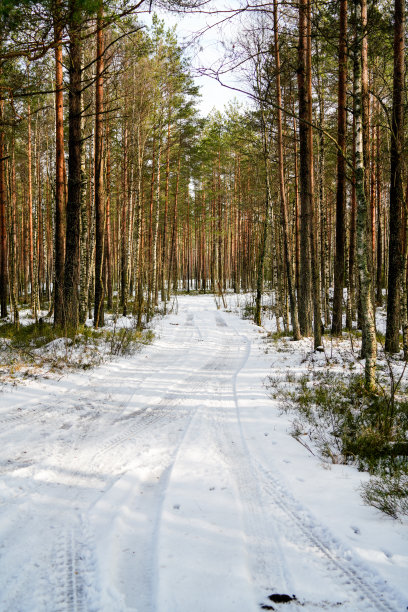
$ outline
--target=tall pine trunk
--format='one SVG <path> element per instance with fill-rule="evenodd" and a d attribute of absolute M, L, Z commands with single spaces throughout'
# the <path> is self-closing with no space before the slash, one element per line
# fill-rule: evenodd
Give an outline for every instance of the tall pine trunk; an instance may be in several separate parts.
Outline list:
<path fill-rule="evenodd" d="M 403 266 L 402 218 L 403 206 L 402 165 L 404 118 L 404 43 L 405 29 L 404 0 L 395 0 L 394 7 L 394 64 L 393 87 L 393 98 L 390 158 L 391 162 L 390 183 L 389 245 L 388 297 L 387 308 L 387 319 L 385 345 L 385 350 L 391 353 L 397 353 L 399 349 L 400 311 L 401 289 Z"/>
<path fill-rule="evenodd" d="M 334 272 L 334 285 L 332 331 L 332 335 L 341 335 L 342 329 L 343 296 L 345 263 L 345 183 L 346 179 L 345 168 L 346 138 L 346 125 L 347 121 L 346 104 L 347 64 L 347 0 L 340 0 L 340 23 L 339 46 L 339 64 L 338 97 L 337 137 L 339 149 L 337 155 L 337 182 L 336 205 L 336 246 Z"/>
<path fill-rule="evenodd" d="M 279 45 L 278 26 L 278 15 L 277 0 L 274 0 L 273 8 L 274 10 L 274 42 L 276 77 L 276 91 L 277 111 L 278 145 L 279 179 L 280 189 L 281 211 L 281 219 L 283 235 L 283 242 L 286 274 L 287 278 L 293 336 L 294 340 L 300 340 L 301 336 L 299 327 L 297 303 L 294 284 L 294 279 L 290 249 L 289 239 L 288 214 L 286 198 L 284 172 L 283 144 L 282 125 L 282 102 L 280 78 L 280 72 L 281 68 L 280 61 Z"/>
<path fill-rule="evenodd" d="M 11 157 L 10 186 L 10 216 L 9 214 L 10 230 L 9 257 L 10 269 L 10 299 L 14 323 L 17 328 L 19 327 L 19 316 L 17 295 L 18 291 L 17 258 L 18 233 L 17 232 L 17 203 L 16 180 L 15 153 L 15 138 L 14 129 L 13 129 Z"/>
<path fill-rule="evenodd" d="M 55 255 L 54 266 L 54 325 L 62 325 L 64 318 L 64 305 L 63 301 L 64 293 L 64 269 L 65 247 L 65 189 L 64 146 L 63 105 L 63 75 L 62 32 L 60 10 L 61 0 L 57 0 L 57 11 L 54 18 L 55 58 L 55 129 L 56 139 L 55 162 L 56 179 L 55 180 L 55 228 L 54 241 L 55 245 L 54 250 Z"/>
<path fill-rule="evenodd" d="M 105 220 L 104 185 L 103 168 L 103 89 L 104 53 L 103 10 L 102 4 L 98 6 L 96 44 L 96 52 L 97 56 L 96 67 L 95 100 L 95 212 L 95 285 L 94 318 L 94 327 L 97 328 L 104 325 L 104 285 L 102 275 L 104 254 Z"/>
<path fill-rule="evenodd" d="M 68 166 L 68 195 L 66 215 L 66 246 L 64 284 L 64 325 L 75 330 L 78 326 L 79 308 L 79 298 L 78 294 L 79 280 L 80 219 L 83 181 L 82 172 L 82 135 L 81 122 L 82 106 L 81 102 L 82 96 L 82 86 L 81 47 L 80 4 L 79 0 L 70 0 L 69 7 L 70 12 L 69 23 L 69 105 L 68 144 L 69 153 Z"/>
<path fill-rule="evenodd" d="M 299 0 L 299 35 L 298 58 L 298 86 L 299 108 L 299 136 L 300 158 L 299 176 L 300 188 L 300 292 L 298 298 L 300 331 L 302 335 L 310 336 L 312 332 L 312 284 L 311 253 L 311 217 L 312 200 L 311 187 L 311 156 L 309 132 L 311 128 L 308 124 L 309 118 L 308 80 L 307 76 L 308 60 L 308 0 Z"/>
<path fill-rule="evenodd" d="M 312 59 L 311 48 L 312 44 L 311 25 L 311 1 L 307 0 L 307 54 L 306 69 L 307 91 L 308 149 L 308 176 L 309 184 L 308 191 L 309 195 L 310 219 L 309 229 L 310 233 L 311 261 L 312 283 L 313 315 L 313 324 L 314 346 L 315 350 L 321 347 L 321 336 L 322 332 L 321 309 L 320 280 L 318 238 L 318 215 L 315 208 L 314 193 L 313 145 L 313 134 L 312 123 L 313 119 L 312 98 Z"/>
<path fill-rule="evenodd" d="M 369 263 L 369 250 L 372 244 L 367 239 L 367 219 L 369 214 L 365 188 L 365 174 L 363 144 L 363 115 L 362 74 L 366 69 L 365 56 L 362 52 L 363 38 L 367 35 L 362 21 L 362 6 L 367 0 L 354 0 L 356 16 L 356 33 L 354 47 L 354 81 L 355 103 L 356 139 L 356 164 L 355 173 L 357 204 L 357 257 L 359 273 L 361 306 L 363 327 L 365 335 L 365 387 L 370 390 L 375 388 L 375 375 L 377 350 L 374 313 L 372 298 L 372 277 Z"/>
<path fill-rule="evenodd" d="M 7 308 L 8 296 L 8 273 L 7 250 L 7 237 L 6 214 L 6 196 L 5 173 L 5 157 L 4 134 L 2 123 L 4 111 L 4 101 L 0 99 L 0 315 L 2 318 L 7 316 L 8 312 Z"/>

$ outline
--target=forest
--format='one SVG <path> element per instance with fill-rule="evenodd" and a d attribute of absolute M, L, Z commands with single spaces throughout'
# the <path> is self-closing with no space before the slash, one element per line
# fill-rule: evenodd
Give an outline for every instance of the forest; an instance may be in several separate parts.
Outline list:
<path fill-rule="evenodd" d="M 192 77 L 192 68 L 174 33 L 156 16 L 150 29 L 143 26 L 138 15 L 144 4 L 89 2 L 3 2 L 1 43 L 0 176 L 1 263 L 0 270 L 1 315 L 18 325 L 20 304 L 29 304 L 36 321 L 39 310 L 46 307 L 56 327 L 77 329 L 92 312 L 95 328 L 103 325 L 105 308 L 136 314 L 139 324 L 150 317 L 159 300 L 167 301 L 173 290 L 256 292 L 255 322 L 261 322 L 261 300 L 264 288 L 275 290 L 275 309 L 295 338 L 314 334 L 315 349 L 320 346 L 323 329 L 336 336 L 355 325 L 362 330 L 367 387 L 374 385 L 376 352 L 375 307 L 387 302 L 386 352 L 399 353 L 402 338 L 404 357 L 408 356 L 404 122 L 404 3 L 383 2 L 271 4 L 249 7 L 244 38 L 226 50 L 224 62 L 213 75 L 220 80 L 224 72 L 242 64 L 242 83 L 252 102 L 248 110 L 235 105 L 204 118 L 197 112 L 198 89 Z M 198 11 L 201 7 L 180 5 L 175 11 Z"/>
<path fill-rule="evenodd" d="M 95 337 L 112 322 L 127 318 L 137 339 L 148 342 L 146 332 L 162 314 L 173 317 L 177 300 L 214 298 L 218 311 L 238 311 L 280 347 L 282 337 L 300 353 L 311 338 L 306 361 L 312 370 L 323 358 L 325 371 L 299 376 L 293 391 L 291 373 L 270 375 L 265 384 L 272 400 L 297 415 L 290 435 L 307 450 L 336 464 L 353 465 L 373 476 L 363 487 L 363 501 L 393 518 L 408 516 L 408 411 L 406 367 L 408 363 L 408 177 L 406 141 L 406 3 L 402 0 L 258 0 L 223 6 L 204 0 L 0 0 L 0 354 L 17 370 L 14 348 L 29 362 L 36 341 Z M 200 109 L 200 76 L 246 95 L 246 104 L 234 100 L 204 116 Z M 220 42 L 219 61 L 197 64 L 201 38 L 208 30 L 223 38 L 222 28 L 231 26 L 230 35 Z M 166 15 L 200 15 L 202 28 L 186 42 L 166 22 Z M 232 365 L 244 349 L 231 334 L 226 370 L 236 379 L 243 366 Z M 79 601 L 84 587 L 77 587 L 78 609 L 131 610 L 110 602 L 95 608 Z M 163 591 L 157 609 L 181 612 L 190 608 L 170 603 Z M 360 367 L 358 376 L 334 372 L 346 351 L 353 351 L 353 359 L 344 358 L 344 371 Z M 118 355 L 131 339 L 106 335 Z M 389 603 L 373 604 L 369 596 L 362 609 L 398 609 Z M 211 336 L 204 313 L 197 341 Z M 216 328 L 230 325 L 216 313 Z M 187 328 L 199 316 L 187 311 Z M 193 389 L 205 386 L 193 378 Z M 34 609 L 57 610 L 50 605 Z"/>

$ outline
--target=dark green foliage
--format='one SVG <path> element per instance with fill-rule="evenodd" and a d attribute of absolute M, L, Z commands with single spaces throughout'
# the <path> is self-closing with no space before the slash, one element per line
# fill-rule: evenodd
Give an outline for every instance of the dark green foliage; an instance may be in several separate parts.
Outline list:
<path fill-rule="evenodd" d="M 366 504 L 374 507 L 388 515 L 394 518 L 404 516 L 408 516 L 408 470 L 406 465 L 391 473 L 385 472 L 378 476 L 373 478 L 361 487 L 362 499 Z"/>
<path fill-rule="evenodd" d="M 243 319 L 247 319 L 252 320 L 254 316 L 255 308 L 256 307 L 252 304 L 246 303 L 242 310 L 241 316 Z"/>
<path fill-rule="evenodd" d="M 309 448 L 304 441 L 306 435 L 322 457 L 330 459 L 334 463 L 353 463 L 361 470 L 368 471 L 375 476 L 363 489 L 363 498 L 365 502 L 393 516 L 408 513 L 408 399 L 406 394 L 397 395 L 384 387 L 380 392 L 371 392 L 366 390 L 363 377 L 357 376 L 346 378 L 330 373 L 318 373 L 311 379 L 304 375 L 293 388 L 271 379 L 267 385 L 269 389 L 273 389 L 273 397 L 281 399 L 284 410 L 296 412 L 292 433 L 293 437 Z"/>
<path fill-rule="evenodd" d="M 13 323 L 6 323 L 0 326 L 0 337 L 8 339 L 10 342 L 10 346 L 20 349 L 29 348 L 38 348 L 47 344 L 62 335 L 61 331 L 49 323 L 41 323 L 36 324 L 22 325 L 17 328 Z M 72 337 L 72 334 L 67 333 L 65 336 Z"/>
<path fill-rule="evenodd" d="M 117 356 L 134 354 L 142 346 L 152 342 L 154 335 L 151 330 L 140 331 L 134 326 L 126 328 L 101 329 L 97 330 L 83 325 L 77 331 L 56 327 L 49 323 L 33 324 L 17 327 L 10 323 L 0 325 L 0 338 L 7 339 L 1 348 L 8 349 L 8 359 L 15 363 L 19 360 L 21 368 L 24 364 L 39 365 L 48 365 L 59 368 L 70 367 L 91 367 L 100 363 L 108 355 Z M 53 341 L 59 339 L 63 342 L 56 347 L 53 346 Z M 35 349 L 43 349 L 39 351 Z"/>
<path fill-rule="evenodd" d="M 0 23 L 4 32 L 4 28 L 5 29 L 16 27 L 21 21 L 24 15 L 24 11 L 31 8 L 35 4 L 35 0 L 20 0 L 18 3 L 14 0 L 0 0 Z"/>
<path fill-rule="evenodd" d="M 250 303 L 246 303 L 241 310 L 241 318 L 246 319 L 253 320 L 256 308 L 255 304 Z M 273 306 L 265 304 L 261 306 L 261 312 L 264 314 L 269 314 L 270 315 L 273 311 Z M 285 332 L 280 335 L 280 332 L 278 332 L 278 335 L 271 334 L 271 337 L 276 338 L 276 339 L 283 336 L 288 336 L 288 332 Z"/>
<path fill-rule="evenodd" d="M 121 328 L 106 332 L 106 340 L 110 346 L 110 353 L 115 356 L 132 354 L 138 350 L 143 345 L 150 344 L 154 337 L 153 331 L 149 330 L 143 332 L 139 330 L 131 328 Z"/>
<path fill-rule="evenodd" d="M 359 468 L 375 472 L 385 465 L 393 465 L 401 453 L 408 455 L 408 442 L 405 438 L 405 433 L 408 429 L 408 399 L 402 398 L 394 401 L 394 413 L 390 424 L 390 410 L 391 398 L 385 393 L 368 392 L 365 388 L 362 376 L 353 376 L 348 380 L 331 373 L 316 376 L 317 380 L 312 381 L 306 376 L 301 378 L 295 391 L 285 393 L 286 407 L 293 405 L 300 418 L 297 422 L 298 427 L 307 423 L 309 434 L 323 455 L 342 462 L 356 462 Z"/>

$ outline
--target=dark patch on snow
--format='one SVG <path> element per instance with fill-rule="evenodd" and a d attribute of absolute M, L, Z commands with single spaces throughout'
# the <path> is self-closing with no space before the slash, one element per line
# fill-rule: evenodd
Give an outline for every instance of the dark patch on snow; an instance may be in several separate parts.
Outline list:
<path fill-rule="evenodd" d="M 262 605 L 261 604 L 261 609 L 264 610 L 270 610 L 274 611 L 276 609 L 271 606 L 266 604 Z"/>
<path fill-rule="evenodd" d="M 286 594 L 280 594 L 276 593 L 268 596 L 269 597 L 267 598 L 275 603 L 287 603 L 291 601 L 297 600 L 296 596 L 294 595 L 290 596 Z"/>

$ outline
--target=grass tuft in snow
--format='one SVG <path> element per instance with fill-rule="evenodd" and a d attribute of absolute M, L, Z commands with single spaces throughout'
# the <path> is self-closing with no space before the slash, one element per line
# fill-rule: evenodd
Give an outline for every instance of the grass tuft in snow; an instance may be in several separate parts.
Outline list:
<path fill-rule="evenodd" d="M 54 371 L 61 372 L 67 368 L 86 369 L 99 365 L 113 356 L 129 355 L 135 352 L 142 346 L 151 342 L 154 336 L 151 330 L 142 331 L 136 328 L 136 324 L 124 326 L 116 325 L 96 330 L 87 326 L 82 326 L 76 331 L 58 328 L 47 322 L 43 322 L 36 324 L 22 325 L 18 328 L 9 322 L 0 326 L 0 356 L 3 373 L 6 380 L 8 376 L 14 381 L 24 373 L 24 378 L 35 376 Z"/>
<path fill-rule="evenodd" d="M 378 476 L 371 478 L 369 482 L 361 485 L 361 493 L 363 501 L 368 505 L 372 506 L 385 513 L 393 518 L 397 518 L 403 516 L 408 516 L 408 469 L 406 465 L 397 470 L 392 473 L 385 472 Z"/>
<path fill-rule="evenodd" d="M 118 356 L 130 355 L 138 350 L 141 345 L 150 344 L 154 337 L 152 330 L 141 331 L 134 328 L 120 328 L 118 329 L 108 330 L 106 333 L 105 339 L 109 346 L 111 355 Z"/>
<path fill-rule="evenodd" d="M 34 323 L 17 327 L 12 323 L 5 323 L 0 326 L 0 337 L 8 340 L 10 346 L 21 349 L 38 348 L 62 336 L 61 330 L 55 328 L 49 323 Z M 71 339 L 74 334 L 68 334 Z"/>
<path fill-rule="evenodd" d="M 408 396 L 400 391 L 398 395 L 383 383 L 377 392 L 366 392 L 363 377 L 358 375 L 347 376 L 325 371 L 302 375 L 295 383 L 292 376 L 285 381 L 270 377 L 267 384 L 272 397 L 281 401 L 281 405 L 286 412 L 295 412 L 291 435 L 310 451 L 316 451 L 319 456 L 334 463 L 349 463 L 357 465 L 358 469 L 370 472 L 374 477 L 363 489 L 363 498 L 365 502 L 378 508 L 392 516 L 408 513 Z"/>

